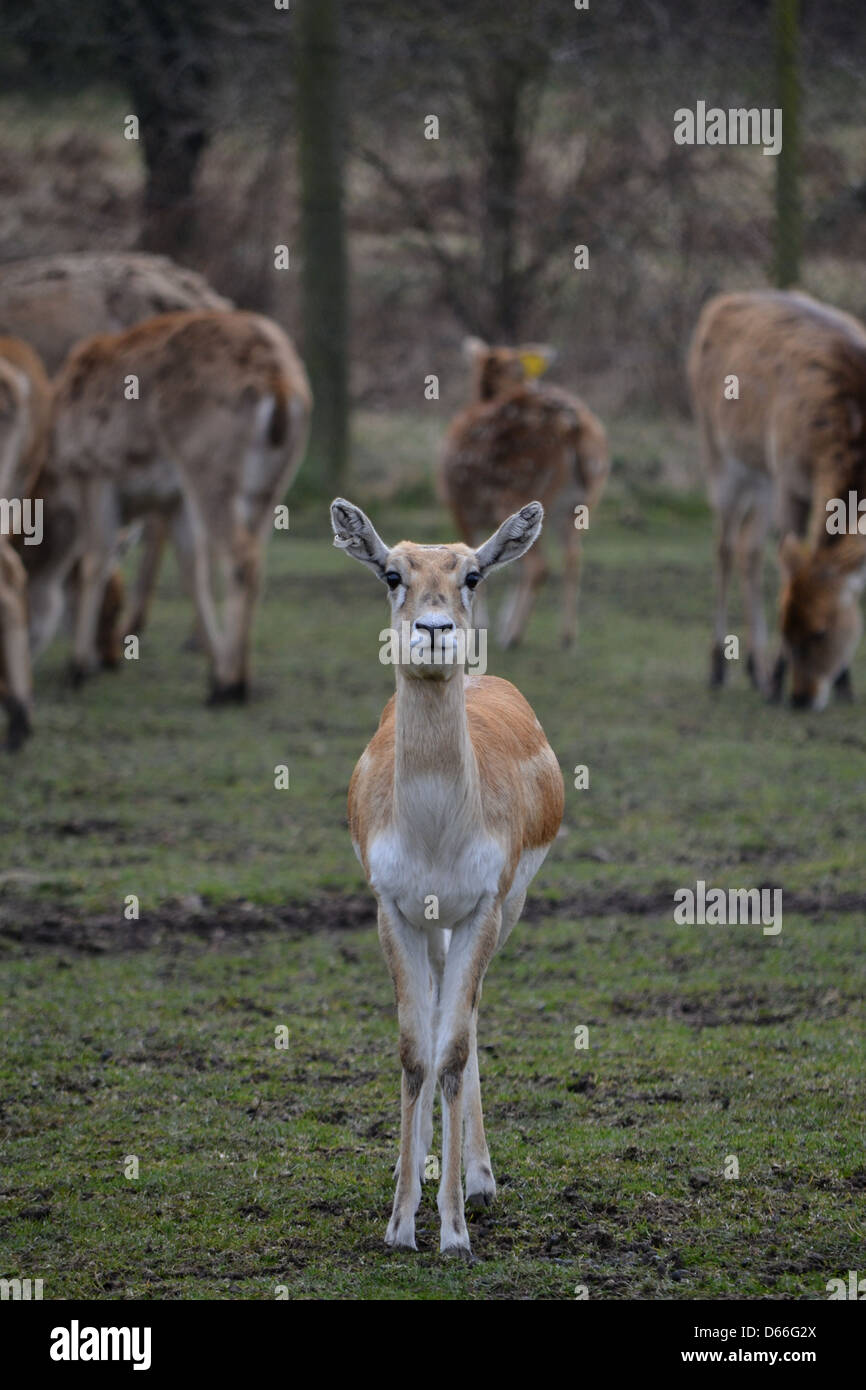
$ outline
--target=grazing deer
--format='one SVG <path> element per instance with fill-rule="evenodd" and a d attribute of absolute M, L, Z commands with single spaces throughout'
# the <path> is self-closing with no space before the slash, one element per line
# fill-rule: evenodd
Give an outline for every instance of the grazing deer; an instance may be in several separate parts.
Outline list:
<path fill-rule="evenodd" d="M 235 306 L 213 289 L 203 277 L 165 257 L 140 252 L 100 253 L 66 253 L 8 263 L 0 267 L 0 332 L 16 334 L 35 347 L 50 374 L 56 373 L 75 344 L 96 334 L 120 332 L 148 318 L 168 312 L 204 309 L 230 311 Z M 141 560 L 126 611 L 126 631 L 139 633 L 143 630 L 168 531 L 162 516 L 149 515 L 138 532 L 143 535 Z M 102 637 L 100 648 L 105 666 L 115 666 L 121 657 L 111 635 L 111 620 L 125 602 L 120 571 L 116 569 L 107 586 L 105 608 L 100 620 Z M 77 590 L 74 574 L 67 585 L 72 597 Z"/>
<path fill-rule="evenodd" d="M 105 586 L 116 559 L 121 527 L 138 515 L 167 517 L 192 590 L 211 665 L 211 702 L 246 697 L 251 623 L 260 583 L 263 548 L 274 526 L 274 511 L 301 463 L 311 405 L 307 376 L 289 340 L 273 322 L 250 313 L 206 311 L 161 315 L 120 334 L 94 337 L 76 347 L 55 382 L 51 448 L 37 487 L 44 500 L 46 539 L 29 565 L 31 644 L 37 654 L 54 633 L 62 606 L 62 583 L 77 559 L 81 566 L 74 639 L 73 676 L 80 680 L 97 666 L 96 635 Z M 221 575 L 223 587 L 222 617 L 218 616 L 213 583 Z"/>
<path fill-rule="evenodd" d="M 609 469 L 609 453 L 605 430 L 595 415 L 576 397 L 554 387 L 541 387 L 535 382 L 556 354 L 548 347 L 491 348 L 475 337 L 465 341 L 463 350 L 473 365 L 473 402 L 455 418 L 447 434 L 439 466 L 440 489 L 453 514 L 459 534 L 468 546 L 478 543 L 488 530 L 535 496 L 549 509 L 556 503 L 563 509 L 564 568 L 562 594 L 562 642 L 568 646 L 576 636 L 582 529 L 574 508 L 585 505 L 587 518 L 602 496 Z M 520 579 L 501 616 L 500 640 L 505 648 L 519 641 L 530 615 L 537 589 L 547 573 L 541 546 L 535 546 L 521 568 Z"/>
<path fill-rule="evenodd" d="M 774 698 L 780 697 L 787 663 L 792 665 L 792 703 L 824 709 L 834 684 L 841 695 L 850 695 L 849 666 L 861 632 L 858 598 L 866 580 L 866 539 L 827 534 L 827 501 L 866 491 L 866 330 L 855 318 L 796 292 L 757 291 L 720 296 L 710 301 L 701 314 L 690 349 L 689 376 L 702 453 L 717 521 L 716 558 L 717 592 L 710 684 L 722 685 L 726 672 L 727 599 L 734 556 L 739 553 L 748 626 L 748 668 L 756 685 Z M 774 522 L 782 535 L 780 554 L 784 582 L 781 603 L 782 650 L 770 673 L 761 579 L 764 544 Z"/>
<path fill-rule="evenodd" d="M 477 1052 L 477 1012 L 485 969 L 520 917 L 528 887 L 559 829 L 563 808 L 563 782 L 558 763 L 530 706 L 509 682 L 488 676 L 464 676 L 461 647 L 471 626 L 474 592 L 491 571 L 520 558 L 539 536 L 544 511 L 537 501 L 525 506 L 476 550 L 462 544 L 427 546 L 404 541 L 392 548 L 383 543 L 363 511 L 339 498 L 330 507 L 336 545 L 367 566 L 388 586 L 394 627 L 410 632 L 413 660 L 396 668 L 396 693 L 385 708 L 378 729 L 355 769 L 349 789 L 349 825 L 355 849 L 378 903 L 378 934 L 396 991 L 402 1071 L 400 1153 L 393 1210 L 385 1239 L 390 1246 L 416 1249 L 414 1224 L 433 1127 L 432 1111 L 436 1081 L 441 1087 L 443 1116 L 442 1171 L 437 1203 L 441 1220 L 440 1251 L 470 1253 L 461 1182 L 461 1136 L 469 1205 L 488 1205 L 496 1190 L 484 1131 Z"/>
<path fill-rule="evenodd" d="M 11 517 L 10 506 L 20 506 L 29 498 L 34 478 L 44 459 L 51 389 L 41 361 L 25 342 L 9 337 L 0 339 L 0 502 Z M 19 541 L 0 532 L 0 699 L 7 713 L 7 747 L 17 749 L 32 730 L 32 676 L 27 634 L 26 576 L 23 563 L 15 548 Z"/>

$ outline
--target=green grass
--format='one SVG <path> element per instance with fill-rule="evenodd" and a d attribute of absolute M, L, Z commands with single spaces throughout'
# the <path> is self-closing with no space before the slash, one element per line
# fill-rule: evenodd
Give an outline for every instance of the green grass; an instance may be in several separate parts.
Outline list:
<path fill-rule="evenodd" d="M 394 680 L 377 656 L 387 608 L 379 585 L 330 546 L 324 509 L 293 509 L 293 532 L 273 542 L 255 643 L 254 698 L 246 710 L 205 710 L 203 659 L 178 652 L 191 615 L 167 566 L 139 661 L 73 695 L 62 680 L 67 648 L 58 642 L 38 670 L 37 737 L 2 768 L 0 1172 L 0 1274 L 45 1279 L 45 1297 L 273 1298 L 279 1284 L 297 1298 L 572 1298 L 579 1283 L 595 1298 L 826 1297 L 825 1282 L 862 1266 L 861 925 L 866 879 L 858 814 L 866 784 L 861 702 L 806 716 L 762 705 L 738 668 L 722 695 L 705 690 L 711 607 L 709 519 L 699 499 L 661 495 L 622 466 L 587 540 L 580 644 L 571 654 L 557 648 L 557 584 L 547 586 L 523 648 L 505 655 L 490 645 L 489 670 L 514 680 L 533 703 L 566 772 L 565 826 L 533 888 L 527 917 L 489 972 L 481 1014 L 482 1073 L 490 1146 L 501 1193 L 493 1210 L 472 1222 L 474 1266 L 440 1261 L 433 1183 L 421 1202 L 418 1255 L 389 1255 L 383 1247 L 398 1129 L 396 1030 L 391 992 L 345 825 L 345 786 Z M 716 886 L 781 886 L 784 929 L 674 926 L 671 894 L 701 877 Z M 446 519 L 432 506 L 370 505 L 385 538 L 449 539 Z M 124 921 L 125 895 L 140 897 L 141 923 Z M 289 765 L 291 789 L 274 790 L 274 766 Z M 588 764 L 590 789 L 574 790 L 572 769 Z M 574 1051 L 576 1025 L 589 1026 L 589 1050 Z M 855 688 L 866 689 L 866 650 L 854 667 Z M 124 1177 L 125 1156 L 138 1156 L 139 1177 Z M 273 1045 L 278 1025 L 291 1032 L 286 1051 Z M 740 1177 L 722 1176 L 732 1154 Z"/>

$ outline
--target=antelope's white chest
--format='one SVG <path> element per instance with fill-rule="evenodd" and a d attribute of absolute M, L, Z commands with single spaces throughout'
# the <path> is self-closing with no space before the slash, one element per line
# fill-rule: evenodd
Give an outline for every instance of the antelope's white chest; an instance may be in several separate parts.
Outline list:
<path fill-rule="evenodd" d="M 393 899 L 407 921 L 422 929 L 434 924 L 452 929 L 473 911 L 482 895 L 496 892 L 506 860 L 505 848 L 479 824 L 477 815 L 456 805 L 448 795 L 449 785 L 444 779 L 423 778 L 414 786 L 411 807 L 397 822 L 374 838 L 368 849 L 370 885 L 379 896 Z"/>

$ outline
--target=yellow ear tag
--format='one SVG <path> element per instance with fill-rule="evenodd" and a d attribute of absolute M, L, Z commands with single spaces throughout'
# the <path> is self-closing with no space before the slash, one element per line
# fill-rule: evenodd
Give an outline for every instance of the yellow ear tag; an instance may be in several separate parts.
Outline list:
<path fill-rule="evenodd" d="M 526 375 L 529 379 L 534 379 L 541 376 L 547 369 L 549 364 L 547 358 L 540 353 L 526 352 L 520 353 L 520 360 Z"/>

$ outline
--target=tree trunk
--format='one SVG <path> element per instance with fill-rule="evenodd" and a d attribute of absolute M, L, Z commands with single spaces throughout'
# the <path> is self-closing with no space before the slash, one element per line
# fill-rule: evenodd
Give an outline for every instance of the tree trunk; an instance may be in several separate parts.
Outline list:
<path fill-rule="evenodd" d="M 522 316 L 517 270 L 518 187 L 523 166 L 524 152 L 520 134 L 520 110 L 524 76 L 516 64 L 504 61 L 494 66 L 491 91 L 485 104 L 482 117 L 485 146 L 482 182 L 482 253 L 488 303 L 485 307 L 492 338 L 502 342 L 513 342 Z"/>
<path fill-rule="evenodd" d="M 163 109 L 142 125 L 142 138 L 147 172 L 139 244 L 143 249 L 183 259 L 194 242 L 196 226 L 194 191 L 195 178 L 201 156 L 207 143 L 207 133 L 200 124 L 190 122 L 175 112 Z M 137 106 L 140 111 L 143 103 L 139 100 Z"/>
<path fill-rule="evenodd" d="M 117 69 L 125 79 L 131 102 L 131 111 L 138 119 L 146 172 L 140 245 L 147 250 L 182 257 L 193 242 L 195 230 L 194 184 L 199 162 L 210 136 L 209 104 L 213 77 L 213 34 L 210 8 L 177 0 L 148 0 L 146 7 L 129 0 L 102 0 L 106 26 L 112 40 Z"/>
<path fill-rule="evenodd" d="M 298 40 L 297 100 L 301 188 L 303 349 L 315 399 L 308 456 L 308 474 L 317 490 L 337 491 L 346 471 L 348 447 L 348 275 L 343 200 L 344 133 L 340 44 L 340 0 L 301 0 L 297 10 Z"/>
<path fill-rule="evenodd" d="M 782 148 L 777 157 L 774 280 L 780 289 L 799 282 L 801 235 L 799 124 L 800 89 L 798 67 L 799 0 L 775 0 L 773 10 L 777 105 L 782 111 Z"/>

